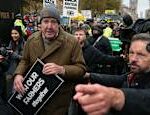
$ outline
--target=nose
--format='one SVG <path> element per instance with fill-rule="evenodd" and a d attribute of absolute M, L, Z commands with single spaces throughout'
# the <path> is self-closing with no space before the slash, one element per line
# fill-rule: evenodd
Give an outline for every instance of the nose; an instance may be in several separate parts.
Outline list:
<path fill-rule="evenodd" d="M 78 39 L 80 38 L 80 35 L 77 35 Z"/>
<path fill-rule="evenodd" d="M 132 62 L 136 62 L 138 60 L 138 56 L 135 54 L 131 54 L 133 55 L 129 55 L 129 62 L 131 63 Z"/>
<path fill-rule="evenodd" d="M 50 23 L 48 23 L 48 27 L 51 28 L 52 24 Z"/>
<path fill-rule="evenodd" d="M 47 25 L 48 28 L 51 28 L 52 27 L 52 23 L 50 21 Z"/>

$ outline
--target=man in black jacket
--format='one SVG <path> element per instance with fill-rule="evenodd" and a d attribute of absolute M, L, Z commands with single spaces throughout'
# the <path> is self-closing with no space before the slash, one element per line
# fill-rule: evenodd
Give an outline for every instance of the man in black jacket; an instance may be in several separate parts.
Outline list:
<path fill-rule="evenodd" d="M 101 26 L 97 25 L 95 25 L 92 29 L 92 37 L 90 37 L 87 39 L 90 44 L 94 47 L 96 48 L 103 53 L 107 55 L 111 55 L 113 54 L 111 45 L 109 39 L 104 36 L 103 35 L 103 28 Z M 115 69 L 117 68 L 117 64 L 116 67 L 114 64 L 113 66 L 109 64 L 95 64 L 92 68 L 94 69 L 96 73 L 111 74 L 118 74 L 118 73 Z"/>
<path fill-rule="evenodd" d="M 74 33 L 75 38 L 77 39 L 81 46 L 82 47 L 83 55 L 84 58 L 86 63 L 88 73 L 89 72 L 95 72 L 99 70 L 94 70 L 97 68 L 93 66 L 97 66 L 97 64 L 100 64 L 107 65 L 105 64 L 114 65 L 118 63 L 122 63 L 120 62 L 124 61 L 122 57 L 118 56 L 116 56 L 108 55 L 102 52 L 90 44 L 86 37 L 86 33 L 84 29 L 85 28 L 80 27 L 82 28 L 77 28 Z"/>
<path fill-rule="evenodd" d="M 103 31 L 102 27 L 101 27 L 97 25 L 95 25 L 92 29 L 92 35 L 94 35 L 90 38 L 88 38 L 89 43 L 99 50 L 105 54 L 112 55 L 112 50 L 111 45 L 108 38 L 104 37 L 103 35 Z"/>
<path fill-rule="evenodd" d="M 148 34 L 142 33 L 140 34 L 134 35 L 132 39 L 131 44 L 129 51 L 129 61 L 131 65 L 131 74 L 129 75 L 128 76 L 126 80 L 124 76 L 121 76 L 117 78 L 114 77 L 116 76 L 107 76 L 106 80 L 105 82 L 105 77 L 100 76 L 99 79 L 99 83 L 103 83 L 101 85 L 99 84 L 77 85 L 76 88 L 76 94 L 73 98 L 78 101 L 82 107 L 84 111 L 88 113 L 88 115 L 104 115 L 111 113 L 111 115 L 150 115 L 150 108 L 149 110 L 150 102 L 150 35 Z M 122 84 L 122 87 L 118 88 L 114 88 L 113 86 L 117 87 L 121 86 Z M 117 80 L 113 80 L 112 78 L 113 77 Z M 112 86 L 110 87 L 106 87 L 108 86 Z"/>

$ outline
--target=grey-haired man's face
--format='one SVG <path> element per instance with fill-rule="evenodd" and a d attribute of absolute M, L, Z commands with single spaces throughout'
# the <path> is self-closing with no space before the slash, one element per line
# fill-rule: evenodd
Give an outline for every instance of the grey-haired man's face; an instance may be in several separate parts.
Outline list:
<path fill-rule="evenodd" d="M 57 20 L 53 18 L 43 18 L 41 21 L 40 29 L 42 33 L 43 36 L 47 39 L 52 40 L 50 39 L 55 39 L 58 34 L 59 30 L 59 24 Z"/>

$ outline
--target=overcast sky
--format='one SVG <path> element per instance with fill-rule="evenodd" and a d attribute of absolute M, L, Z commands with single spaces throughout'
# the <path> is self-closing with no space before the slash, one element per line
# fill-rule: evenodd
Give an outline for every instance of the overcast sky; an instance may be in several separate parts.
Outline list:
<path fill-rule="evenodd" d="M 145 10 L 149 8 L 149 2 L 148 1 L 150 0 L 138 0 L 138 14 L 140 17 L 140 12 L 143 12 L 143 18 L 145 15 Z M 123 0 L 123 4 L 127 5 L 128 7 L 129 5 L 129 0 Z"/>

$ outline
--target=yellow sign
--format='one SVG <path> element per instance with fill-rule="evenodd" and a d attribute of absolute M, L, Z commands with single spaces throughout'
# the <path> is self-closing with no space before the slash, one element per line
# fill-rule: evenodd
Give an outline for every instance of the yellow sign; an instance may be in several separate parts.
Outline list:
<path fill-rule="evenodd" d="M 115 14 L 116 13 L 115 10 L 105 10 L 105 14 Z"/>
<path fill-rule="evenodd" d="M 70 19 L 74 20 L 83 21 L 86 19 L 85 16 L 84 16 L 80 13 L 79 12 L 78 14 Z"/>

